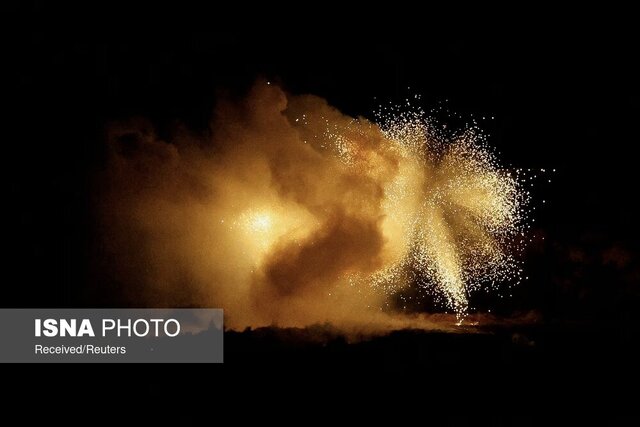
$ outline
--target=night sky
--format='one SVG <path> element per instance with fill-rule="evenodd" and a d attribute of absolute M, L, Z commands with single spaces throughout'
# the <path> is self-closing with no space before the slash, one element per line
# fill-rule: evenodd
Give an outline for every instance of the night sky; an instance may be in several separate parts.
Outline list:
<path fill-rule="evenodd" d="M 630 349 L 637 338 L 640 296 L 639 241 L 636 211 L 637 161 L 635 151 L 640 98 L 637 39 L 624 24 L 606 32 L 597 26 L 567 27 L 563 20 L 499 29 L 495 27 L 443 32 L 385 28 L 356 19 L 345 33 L 334 32 L 331 24 L 316 26 L 263 22 L 253 28 L 256 35 L 228 23 L 220 12 L 212 9 L 192 14 L 212 16 L 210 25 L 190 24 L 179 13 L 180 26 L 151 20 L 121 24 L 109 17 L 123 14 L 115 9 L 105 14 L 105 23 L 54 19 L 71 11 L 33 1 L 22 14 L 26 21 L 11 39 L 4 90 L 9 93 L 9 137 L 4 141 L 8 196 L 5 238 L 7 280 L 3 307 L 59 307 L 109 304 L 105 300 L 95 301 L 88 282 L 93 265 L 90 256 L 95 234 L 92 201 L 96 174 L 105 167 L 104 130 L 112 121 L 132 117 L 148 117 L 162 136 L 179 122 L 197 132 L 205 132 L 219 96 L 242 97 L 258 76 L 277 82 L 290 92 L 318 94 L 347 114 L 369 116 L 380 102 L 401 101 L 408 95 L 420 94 L 426 110 L 445 103 L 452 112 L 496 119 L 481 121 L 504 164 L 512 167 L 557 169 L 549 185 L 544 178 L 534 189 L 535 216 L 534 241 L 527 250 L 525 269 L 530 279 L 514 290 L 514 297 L 505 301 L 478 301 L 505 315 L 533 311 L 562 332 L 548 332 L 547 349 L 519 361 L 539 358 L 550 366 L 585 352 L 589 362 L 622 360 L 621 371 L 632 367 Z M 384 342 L 351 350 L 334 350 L 327 359 L 337 366 L 375 352 L 389 352 Z M 439 337 L 436 345 L 455 355 L 474 350 Z M 389 359 L 399 362 L 418 338 L 397 338 L 399 353 Z M 233 338 L 240 360 L 249 360 L 250 338 Z M 302 352 L 304 361 L 325 360 L 311 350 Z M 607 367 L 586 363 L 604 374 Z M 422 366 L 420 360 L 411 359 L 412 366 Z"/>

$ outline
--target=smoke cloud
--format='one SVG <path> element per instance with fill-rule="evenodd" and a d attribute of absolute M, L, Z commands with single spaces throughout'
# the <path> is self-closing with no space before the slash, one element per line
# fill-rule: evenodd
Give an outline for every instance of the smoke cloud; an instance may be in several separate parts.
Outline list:
<path fill-rule="evenodd" d="M 425 172 L 406 155 L 412 150 L 389 142 L 393 134 L 364 119 L 345 116 L 315 96 L 288 96 L 278 87 L 259 81 L 243 102 L 222 102 L 216 109 L 209 135 L 196 135 L 182 129 L 166 141 L 159 137 L 150 123 L 140 118 L 111 125 L 107 132 L 108 162 L 101 176 L 98 201 L 100 248 L 99 271 L 129 305 L 223 307 L 229 328 L 266 325 L 299 326 L 328 321 L 336 325 L 395 324 L 381 309 L 388 301 L 389 289 L 407 287 L 406 268 L 416 253 L 430 266 L 436 281 L 440 277 L 453 291 L 443 293 L 455 309 L 465 304 L 465 250 L 456 251 L 459 241 L 469 242 L 475 257 L 488 253 L 482 261 L 490 267 L 504 261 L 498 255 L 501 241 L 488 238 L 494 230 L 502 236 L 513 207 L 510 182 L 489 164 L 459 147 L 441 158 L 441 168 Z M 441 196 L 428 181 L 445 182 L 442 188 L 449 188 L 452 181 L 441 178 L 452 170 L 459 185 L 450 197 L 462 194 L 461 216 L 450 205 L 438 211 L 437 203 L 419 210 L 426 193 Z M 499 223 L 479 220 L 488 208 L 501 209 Z M 429 214 L 428 229 L 416 233 L 416 223 Z M 406 191 L 406 181 L 418 182 L 419 193 Z M 438 258 L 437 245 L 447 245 Z M 427 243 L 415 246 L 418 237 Z M 446 215 L 457 215 L 453 221 Z"/>

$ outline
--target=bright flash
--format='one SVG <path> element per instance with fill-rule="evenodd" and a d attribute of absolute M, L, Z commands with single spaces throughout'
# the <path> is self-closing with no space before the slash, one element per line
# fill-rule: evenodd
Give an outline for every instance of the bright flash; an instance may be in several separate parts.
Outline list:
<path fill-rule="evenodd" d="M 250 208 L 239 214 L 238 218 L 229 228 L 241 230 L 244 236 L 244 245 L 246 253 L 256 255 L 258 261 L 281 239 L 288 241 L 302 239 L 315 229 L 317 223 L 310 214 L 303 210 L 297 209 L 293 206 L 276 206 L 268 205 L 257 208 Z"/>
<path fill-rule="evenodd" d="M 249 219 L 249 226 L 252 231 L 262 233 L 269 231 L 273 224 L 273 220 L 271 216 L 267 213 L 256 213 L 253 217 Z"/>

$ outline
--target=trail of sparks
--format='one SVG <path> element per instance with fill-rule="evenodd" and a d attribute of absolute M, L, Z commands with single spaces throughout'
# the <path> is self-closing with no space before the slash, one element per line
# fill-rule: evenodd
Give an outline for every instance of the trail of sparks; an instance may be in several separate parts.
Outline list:
<path fill-rule="evenodd" d="M 530 194 L 522 189 L 517 171 L 512 173 L 499 167 L 496 157 L 486 144 L 485 138 L 477 126 L 469 126 L 456 134 L 447 136 L 442 128 L 438 128 L 422 110 L 404 111 L 394 107 L 380 110 L 376 115 L 388 150 L 397 156 L 399 167 L 397 175 L 384 189 L 385 231 L 395 234 L 388 239 L 403 242 L 394 259 L 378 271 L 366 277 L 355 275 L 350 279 L 352 283 L 370 283 L 388 293 L 396 292 L 411 283 L 427 290 L 435 290 L 443 303 L 461 317 L 468 311 L 469 293 L 484 286 L 495 287 L 499 282 L 509 281 L 517 285 L 521 280 L 522 270 L 514 254 L 521 250 L 526 223 L 525 207 Z M 360 151 L 358 145 L 349 135 L 362 129 L 362 121 L 354 121 L 354 128 L 328 128 L 325 138 L 333 143 L 332 149 L 347 166 L 361 170 L 370 166 L 359 161 Z"/>

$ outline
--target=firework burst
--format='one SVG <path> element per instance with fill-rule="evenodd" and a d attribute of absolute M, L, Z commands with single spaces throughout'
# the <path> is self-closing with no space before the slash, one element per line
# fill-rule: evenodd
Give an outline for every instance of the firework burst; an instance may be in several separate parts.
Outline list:
<path fill-rule="evenodd" d="M 513 284 L 520 282 L 522 270 L 515 255 L 521 248 L 518 238 L 524 234 L 528 193 L 522 190 L 517 174 L 500 167 L 483 134 L 477 126 L 468 126 L 456 133 L 448 134 L 420 109 L 402 113 L 399 107 L 391 107 L 377 112 L 377 125 L 384 136 L 376 150 L 394 154 L 397 164 L 397 174 L 385 184 L 382 208 L 384 213 L 383 228 L 388 242 L 396 243 L 390 261 L 371 275 L 352 274 L 350 284 L 360 286 L 367 282 L 387 293 L 394 293 L 412 283 L 424 290 L 433 291 L 446 306 L 461 317 L 468 309 L 468 294 L 485 286 L 494 287 L 500 282 L 509 281 Z M 329 125 L 324 140 L 334 143 L 331 148 L 344 164 L 360 173 L 377 173 L 371 167 L 370 156 L 364 156 L 356 135 L 362 136 L 362 120 L 354 120 L 353 127 L 333 128 Z"/>

